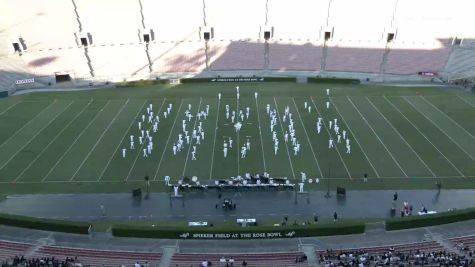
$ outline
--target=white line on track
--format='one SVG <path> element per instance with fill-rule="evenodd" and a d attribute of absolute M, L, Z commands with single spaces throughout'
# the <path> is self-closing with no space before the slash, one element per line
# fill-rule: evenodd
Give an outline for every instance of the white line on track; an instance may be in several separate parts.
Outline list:
<path fill-rule="evenodd" d="M 219 117 L 220 111 L 221 99 L 218 99 L 217 116 L 215 126 L 214 137 L 212 153 L 211 162 L 211 166 L 209 178 L 211 181 L 212 177 L 214 163 L 214 159 L 215 149 L 216 139 L 218 124 Z"/>
<path fill-rule="evenodd" d="M 439 126 L 433 120 L 428 117 L 416 107 L 413 103 L 406 99 L 406 97 L 403 97 L 403 99 L 407 102 L 417 111 L 428 120 L 435 126 L 443 133 L 458 147 L 467 155 L 473 160 L 475 161 L 475 158 L 469 153 L 459 144 Z"/>
<path fill-rule="evenodd" d="M 420 96 L 426 102 L 430 105 L 440 113 L 447 118 L 461 129 L 466 133 L 473 139 L 475 139 L 475 137 L 458 123 L 441 110 L 425 98 L 426 97 Z"/>
<path fill-rule="evenodd" d="M 286 149 L 289 161 L 290 164 L 293 177 L 294 181 L 296 178 L 294 170 L 293 165 L 288 148 L 287 144 L 284 141 L 283 143 Z M 279 123 L 281 130 L 282 136 L 284 136 L 284 131 L 283 126 L 281 122 L 280 115 L 277 103 L 275 97 L 273 97 L 277 113 L 277 118 L 278 116 Z"/>
<path fill-rule="evenodd" d="M 189 156 L 190 151 L 193 143 L 193 138 L 191 138 L 191 139 L 186 156 L 184 165 L 182 175 L 183 178 L 185 176 L 187 164 Z M 200 109 L 202 101 L 202 97 L 200 97 L 200 100 L 197 111 L 196 113 L 200 112 Z M 198 119 L 198 117 L 196 114 L 195 116 L 195 120 L 194 124 L 193 129 L 195 129 Z M 199 139 L 201 137 L 200 135 Z"/>
<path fill-rule="evenodd" d="M 384 96 L 383 98 L 396 110 L 415 128 L 436 150 L 447 160 L 450 164 L 461 176 L 466 176 L 446 157 L 428 138 L 428 137 L 421 132 L 418 127 L 415 126 L 400 110 L 397 106 L 396 106 Z"/>
<path fill-rule="evenodd" d="M 49 105 L 44 108 L 36 115 L 29 121 L 18 130 L 5 141 L 0 145 L 0 149 L 1 148 L 13 138 L 19 133 L 23 131 L 24 128 L 32 122 L 38 117 L 46 110 L 56 102 L 56 98 L 54 101 L 49 104 Z"/>
<path fill-rule="evenodd" d="M 72 105 L 74 101 L 71 101 L 64 109 L 64 110 L 60 112 L 51 120 L 39 130 L 38 130 L 34 136 L 12 155 L 1 167 L 0 165 L 0 170 L 2 170 L 15 156 L 19 153 L 36 138 L 42 131 L 46 128 Z"/>
<path fill-rule="evenodd" d="M 351 173 L 350 173 L 348 168 L 336 145 L 335 144 L 335 149 L 337 153 L 338 154 L 340 159 L 344 166 L 349 178 L 352 179 Z M 311 101 L 317 112 L 323 120 L 323 114 L 321 113 L 320 112 L 312 97 L 310 97 Z M 325 128 L 330 138 L 332 138 L 330 130 L 327 127 L 327 125 L 324 120 L 323 122 L 324 128 Z M 303 125 L 303 122 L 302 123 Z"/>
<path fill-rule="evenodd" d="M 90 150 L 77 169 L 70 179 L 71 181 L 74 180 L 75 177 L 84 164 L 93 152 L 102 139 L 105 135 L 106 133 L 115 121 L 117 118 L 122 112 L 127 105 L 130 99 L 127 99 L 127 100 L 123 105 L 119 111 L 113 118 L 99 137 L 96 142 Z"/>
<path fill-rule="evenodd" d="M 303 121 L 301 116 L 297 105 L 294 98 L 292 96 L 292 100 L 296 109 L 298 115 L 301 123 L 304 129 L 305 134 L 307 138 L 307 140 L 315 161 L 317 165 L 320 175 L 320 177 L 323 177 L 323 174 L 319 163 L 315 153 L 311 142 L 306 128 Z M 351 179 L 351 176 L 350 177 Z"/>
<path fill-rule="evenodd" d="M 50 146 L 50 145 L 54 143 L 57 138 L 75 121 L 90 105 L 92 100 L 87 103 L 79 113 L 77 113 L 75 117 L 68 122 L 63 128 L 41 151 L 28 165 L 28 166 L 24 168 L 22 172 L 14 179 L 14 182 L 17 182 L 26 171 L 35 163 Z"/>
<path fill-rule="evenodd" d="M 181 99 L 179 108 L 178 109 L 177 114 L 175 118 L 168 137 L 165 145 L 159 162 L 157 168 L 156 172 L 155 172 L 153 180 L 156 180 L 160 167 L 166 151 L 168 148 L 168 144 L 170 139 L 175 125 L 180 113 L 183 102 L 183 99 Z"/>
<path fill-rule="evenodd" d="M 400 133 L 393 125 L 380 111 L 368 97 L 365 97 L 367 100 L 371 105 L 381 116 L 391 127 L 398 135 L 401 139 L 411 150 L 417 157 L 421 162 L 433 176 L 434 177 L 436 177 L 436 175 L 426 163 L 420 156 L 406 140 Z"/>
<path fill-rule="evenodd" d="M 346 121 L 342 114 L 340 112 L 337 106 L 334 102 L 331 97 L 329 99 L 335 109 L 341 118 L 351 134 L 354 139 L 360 148 L 364 155 L 366 159 L 372 168 L 377 177 L 380 178 L 380 176 L 379 174 L 370 160 L 368 156 L 364 150 L 362 146 L 359 142 L 355 134 L 351 129 L 349 125 Z M 311 97 L 312 101 L 314 100 Z"/>
<path fill-rule="evenodd" d="M 47 178 L 51 173 L 59 164 L 62 160 L 72 148 L 76 143 L 79 139 L 92 124 L 97 118 L 99 114 L 101 114 L 104 109 L 110 102 L 110 100 L 109 99 L 99 112 L 97 112 L 93 119 L 89 122 L 87 126 L 83 129 L 73 142 L 68 148 L 57 161 L 55 164 L 42 179 L 41 182 L 45 182 Z"/>
<path fill-rule="evenodd" d="M 127 133 L 129 132 L 137 118 L 147 102 L 147 100 L 145 100 L 141 107 L 139 109 L 136 115 L 132 120 L 128 128 L 124 133 L 124 134 L 120 140 L 119 141 L 114 151 L 111 155 L 107 163 L 101 172 L 101 173 L 99 176 L 98 181 L 100 181 L 103 177 L 114 156 L 117 152 L 120 147 L 121 143 L 123 142 L 126 137 Z"/>
<path fill-rule="evenodd" d="M 459 95 L 456 96 L 466 103 L 472 107 L 474 107 L 475 109 L 475 104 L 472 103 L 463 98 Z"/>
<path fill-rule="evenodd" d="M 5 110 L 1 112 L 0 111 L 0 116 L 4 114 L 17 105 L 25 101 L 19 101 L 14 104 L 10 106 Z"/>
<path fill-rule="evenodd" d="M 123 180 L 127 181 L 132 173 L 133 170 L 142 150 L 145 145 L 146 141 L 144 140 L 141 146 L 137 149 L 137 153 L 133 163 L 127 174 L 126 178 Z M 158 112 L 155 114 L 160 115 L 165 102 L 166 98 L 164 98 L 158 111 Z M 148 129 L 148 130 L 152 129 L 153 126 L 151 124 L 150 126 Z"/>
<path fill-rule="evenodd" d="M 264 150 L 263 140 L 262 133 L 262 129 L 260 119 L 259 108 L 257 99 L 255 99 L 256 105 L 256 111 L 258 119 L 259 130 L 259 134 L 261 142 L 262 155 L 263 159 L 264 171 L 267 172 L 266 163 L 265 155 Z"/>
<path fill-rule="evenodd" d="M 406 177 L 408 177 L 408 176 L 399 163 L 380 138 L 379 136 L 366 119 L 363 115 L 359 110 L 348 96 L 347 97 L 347 98 L 351 104 L 362 118 L 375 135 L 380 142 L 397 165 Z"/>

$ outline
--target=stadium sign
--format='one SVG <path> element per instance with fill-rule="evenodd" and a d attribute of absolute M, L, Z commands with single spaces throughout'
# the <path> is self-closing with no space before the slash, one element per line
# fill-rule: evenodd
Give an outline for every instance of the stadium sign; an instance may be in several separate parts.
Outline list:
<path fill-rule="evenodd" d="M 434 72 L 418 72 L 418 75 L 425 76 L 433 77 L 438 76 L 438 73 Z"/>
<path fill-rule="evenodd" d="M 16 85 L 27 84 L 33 83 L 35 82 L 34 78 L 30 78 L 28 79 L 16 80 L 15 83 Z"/>
<path fill-rule="evenodd" d="M 262 77 L 237 77 L 235 78 L 213 78 L 212 77 L 211 82 L 264 82 L 264 78 Z"/>
<path fill-rule="evenodd" d="M 294 231 L 287 232 L 259 232 L 245 233 L 247 232 L 239 233 L 190 233 L 188 232 L 180 234 L 179 237 L 183 239 L 259 239 L 282 238 L 290 238 L 295 236 L 296 232 Z"/>

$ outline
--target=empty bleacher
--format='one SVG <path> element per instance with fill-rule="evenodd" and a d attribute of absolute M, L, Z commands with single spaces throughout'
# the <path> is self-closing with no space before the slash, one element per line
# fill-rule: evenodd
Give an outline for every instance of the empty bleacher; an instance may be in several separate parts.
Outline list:
<path fill-rule="evenodd" d="M 210 57 L 210 67 L 214 70 L 259 70 L 264 68 L 264 43 L 256 41 L 253 42 L 249 41 L 217 41 L 209 43 L 209 50 L 212 54 Z"/>
<path fill-rule="evenodd" d="M 187 40 L 188 41 L 174 42 L 157 42 L 150 45 L 150 57 L 153 63 L 153 68 L 155 72 L 163 73 L 178 72 L 196 72 L 204 70 L 206 64 L 205 45 L 203 41 L 199 41 Z"/>
<path fill-rule="evenodd" d="M 312 71 L 320 70 L 322 53 L 322 48 L 319 44 L 307 42 L 271 42 L 269 45 L 269 69 L 274 70 L 286 71 L 287 70 L 314 70 Z"/>
<path fill-rule="evenodd" d="M 329 42 L 327 47 L 326 70 L 331 71 L 358 72 L 362 72 L 379 73 L 380 67 L 383 57 L 385 45 L 383 42 L 373 41 L 374 42 L 368 41 L 352 40 L 354 41 L 339 41 Z"/>
<path fill-rule="evenodd" d="M 29 72 L 35 75 L 53 75 L 56 73 L 68 73 L 73 77 L 81 78 L 90 76 L 86 58 L 84 54 L 84 49 L 75 47 L 70 47 L 62 49 L 48 49 L 40 51 L 26 51 L 21 57 L 24 61 Z"/>
<path fill-rule="evenodd" d="M 89 53 L 94 71 L 96 76 L 101 77 L 126 76 L 136 76 L 144 73 L 148 73 L 148 68 L 142 68 L 148 65 L 145 49 L 145 45 L 141 44 L 114 44 L 116 45 L 96 46 L 89 47 Z"/>
<path fill-rule="evenodd" d="M 30 249 L 31 249 L 32 245 L 24 243 L 20 243 L 7 241 L 0 241 L 0 262 L 3 262 L 15 256 L 18 256 L 23 255 Z"/>

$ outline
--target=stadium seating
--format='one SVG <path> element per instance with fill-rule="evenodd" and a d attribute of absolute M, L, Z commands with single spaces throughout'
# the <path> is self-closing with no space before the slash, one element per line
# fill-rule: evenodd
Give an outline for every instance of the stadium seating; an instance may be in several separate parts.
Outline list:
<path fill-rule="evenodd" d="M 396 42 L 390 45 L 390 52 L 388 56 L 386 68 L 386 73 L 395 74 L 416 74 L 421 71 L 438 72 L 442 71 L 448 59 L 451 49 L 450 47 L 439 42 L 431 43 L 418 43 L 420 44 Z"/>
<path fill-rule="evenodd" d="M 18 255 L 24 255 L 28 250 L 32 248 L 32 245 L 24 243 L 20 243 L 7 241 L 0 241 L 0 262 L 2 262 L 6 261 L 6 260 Z"/>
<path fill-rule="evenodd" d="M 447 64 L 446 71 L 450 73 L 458 73 L 463 72 L 469 70 L 475 70 L 475 61 L 473 60 L 475 57 L 475 47 L 473 48 L 469 48 L 462 47 L 454 49 L 449 59 Z"/>
<path fill-rule="evenodd" d="M 383 57 L 385 44 L 382 42 L 361 41 L 358 40 L 354 41 L 337 41 L 329 43 L 326 61 L 326 70 L 331 71 L 360 72 L 368 72 L 377 73 L 379 72 Z"/>
<path fill-rule="evenodd" d="M 206 67 L 205 44 L 201 41 L 186 40 L 179 42 L 158 42 L 150 45 L 150 56 L 153 63 L 154 71 L 161 73 L 174 72 L 196 72 L 201 71 Z"/>
<path fill-rule="evenodd" d="M 145 49 L 145 45 L 141 44 L 115 44 L 117 45 L 97 46 L 89 47 L 89 53 L 96 76 L 104 76 L 108 77 L 117 76 L 134 76 L 148 72 L 148 68 L 142 68 L 148 65 Z"/>
<path fill-rule="evenodd" d="M 466 247 L 471 251 L 475 251 L 475 235 L 470 235 L 472 236 L 465 236 L 454 238 L 449 239 L 449 243 L 450 241 L 454 246 L 455 247 L 461 247 L 459 246 Z"/>
<path fill-rule="evenodd" d="M 212 54 L 210 58 L 210 66 L 212 70 L 259 70 L 264 68 L 264 43 L 260 42 L 238 41 L 230 42 L 226 41 L 209 42 L 209 48 Z"/>
<path fill-rule="evenodd" d="M 8 89 L 15 81 L 28 78 L 32 78 L 32 75 L 28 73 L 25 64 L 22 59 L 17 56 L 5 56 L 0 58 L 1 62 L 0 67 L 0 89 Z"/>
<path fill-rule="evenodd" d="M 176 253 L 172 258 L 170 266 L 197 266 L 206 260 L 211 262 L 213 266 L 220 266 L 219 263 L 221 258 L 229 259 L 232 258 L 235 262 L 234 266 L 241 266 L 242 262 L 246 261 L 249 267 L 258 266 L 264 267 L 269 266 L 277 267 L 282 266 L 310 266 L 305 262 L 297 263 L 295 258 L 300 258 L 304 256 L 304 252 L 287 252 L 285 253 L 266 253 L 232 254 L 214 254 L 192 253 Z"/>
<path fill-rule="evenodd" d="M 137 262 L 142 264 L 146 261 L 152 266 L 158 266 L 161 257 L 161 253 L 155 253 L 124 251 L 119 251 L 97 250 L 90 249 L 70 248 L 49 246 L 39 247 L 31 257 L 54 257 L 58 258 L 77 257 L 83 265 L 98 266 L 119 266 L 123 265 L 128 266 L 133 266 Z"/>
<path fill-rule="evenodd" d="M 286 71 L 287 70 L 314 70 L 312 71 L 320 70 L 321 65 L 322 47 L 318 44 L 307 42 L 271 42 L 269 45 L 269 69 L 274 70 Z"/>

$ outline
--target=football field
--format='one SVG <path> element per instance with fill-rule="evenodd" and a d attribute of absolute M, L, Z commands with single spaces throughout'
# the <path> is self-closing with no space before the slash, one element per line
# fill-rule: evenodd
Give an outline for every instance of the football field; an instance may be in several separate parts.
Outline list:
<path fill-rule="evenodd" d="M 0 99 L 0 193 L 125 192 L 142 184 L 146 174 L 152 181 L 152 190 L 162 190 L 164 176 L 170 176 L 173 183 L 184 176 L 196 176 L 202 184 L 213 180 L 266 172 L 273 177 L 283 177 L 298 182 L 303 172 L 314 181 L 318 177 L 319 184 L 312 183 L 309 187 L 324 190 L 328 187 L 342 186 L 352 189 L 433 188 L 436 182 L 441 182 L 444 188 L 475 188 L 475 95 L 453 89 L 373 86 L 365 85 L 330 85 L 283 83 L 236 83 L 203 84 L 191 84 L 69 92 L 54 92 L 27 94 Z M 141 128 L 149 131 L 153 139 L 153 148 L 146 158 L 142 155 L 147 143 L 139 144 L 138 139 L 141 133 L 137 126 L 151 103 L 155 114 L 159 115 L 158 131 L 154 133 L 147 117 Z M 190 135 L 201 124 L 204 136 L 197 145 L 197 138 L 191 138 L 189 145 L 185 140 L 181 150 L 174 155 L 173 148 L 183 131 L 183 120 Z M 346 153 L 345 140 L 329 150 L 329 139 L 337 140 L 337 135 L 328 122 L 336 120 L 340 130 L 346 130 L 351 146 L 351 154 Z M 286 109 L 292 114 L 293 126 L 300 151 L 295 153 L 291 140 L 284 142 L 290 118 L 284 115 Z M 276 124 L 273 129 L 278 140 L 277 154 L 271 130 L 271 118 L 267 110 L 267 105 L 276 115 Z M 226 119 L 226 106 L 237 114 L 233 124 L 230 116 Z M 323 121 L 321 132 L 316 132 L 316 121 L 319 116 Z M 233 140 L 226 158 L 223 151 L 225 142 L 229 144 L 229 139 Z M 250 148 L 242 158 L 241 149 L 249 140 Z M 198 119 L 197 113 L 208 109 L 208 116 Z M 130 149 L 130 135 L 134 135 L 135 149 Z M 239 121 L 243 127 L 237 132 L 233 125 Z M 236 98 L 236 85 L 240 86 L 240 98 Z M 172 110 L 165 118 L 164 113 L 171 104 Z M 188 109 L 193 116 L 189 119 L 184 115 Z M 239 117 L 240 109 L 244 114 L 244 120 Z M 326 96 L 326 88 L 330 88 L 330 96 Z M 365 173 L 368 179 L 365 183 L 362 178 Z M 123 147 L 127 152 L 123 158 Z M 325 108 L 328 100 L 330 108 Z"/>

